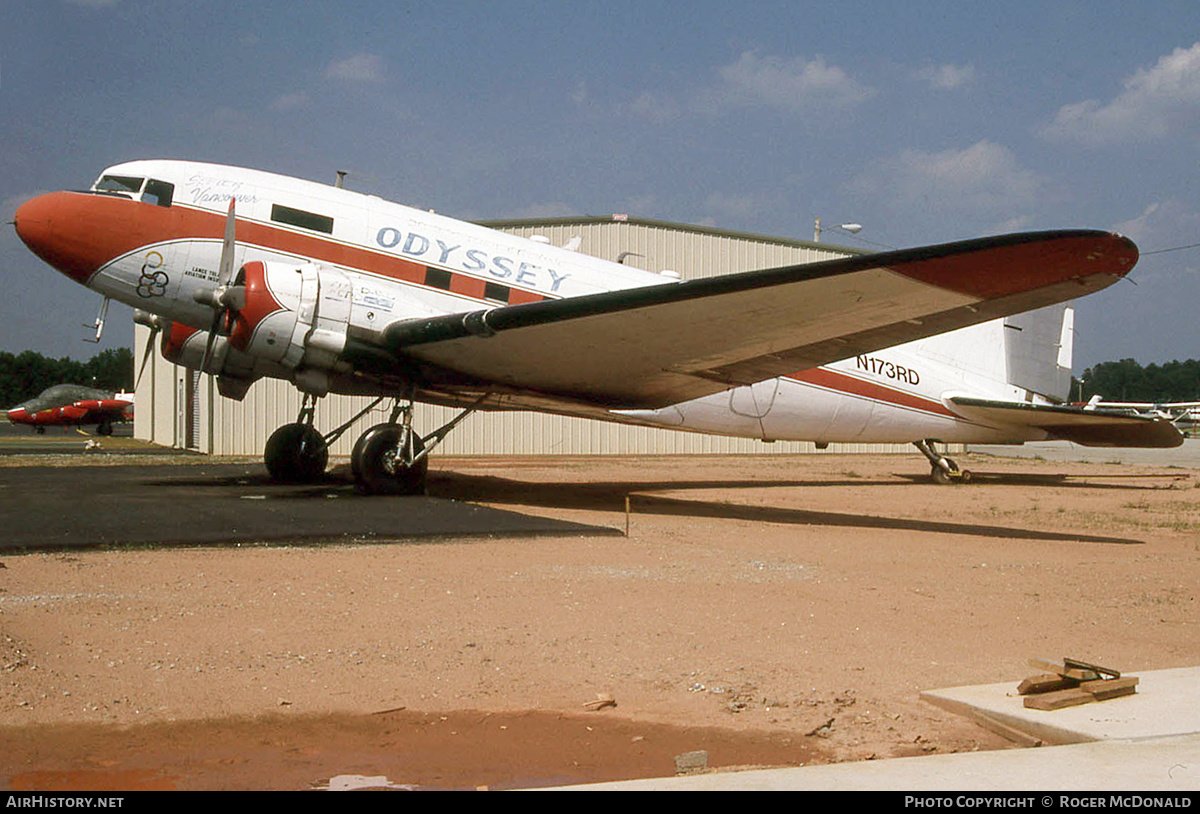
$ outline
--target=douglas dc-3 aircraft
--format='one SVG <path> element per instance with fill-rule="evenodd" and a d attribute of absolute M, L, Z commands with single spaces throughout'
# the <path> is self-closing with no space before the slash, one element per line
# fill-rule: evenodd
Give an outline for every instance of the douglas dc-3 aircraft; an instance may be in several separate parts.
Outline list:
<path fill-rule="evenodd" d="M 423 492 L 429 451 L 465 416 L 478 409 L 523 409 L 766 439 L 916 442 L 940 481 L 963 475 L 931 442 L 1013 443 L 1057 437 L 1097 444 L 1171 446 L 1181 441 L 1171 424 L 1131 415 L 1084 413 L 1010 383 L 997 341 L 1008 329 L 1001 319 L 1103 289 L 1131 271 L 1138 257 L 1134 243 L 1114 234 L 1080 230 L 1011 235 L 682 281 L 330 186 L 242 168 L 154 159 L 111 166 L 86 192 L 54 192 L 29 200 L 16 211 L 15 230 L 30 249 L 56 269 L 89 288 L 137 308 L 134 319 L 163 334 L 162 351 L 169 360 L 215 375 L 220 393 L 239 400 L 264 375 L 292 381 L 306 396 L 298 419 L 273 433 L 264 451 L 268 470 L 279 480 L 319 479 L 327 462 L 327 441 L 348 429 L 352 421 L 324 436 L 312 426 L 316 399 L 330 392 L 394 398 L 390 421 L 370 428 L 357 440 L 350 463 L 359 487 L 365 492 Z M 955 342 L 948 352 L 921 356 L 920 346 L 882 350 L 990 320 L 997 338 Z M 455 419 L 422 439 L 411 428 L 416 401 L 463 407 Z M 974 350 L 983 350 L 988 363 L 955 367 Z"/>
<path fill-rule="evenodd" d="M 32 425 L 38 434 L 45 433 L 45 426 L 68 426 L 97 425 L 97 432 L 101 435 L 112 435 L 113 423 L 126 421 L 131 415 L 134 402 L 133 393 L 115 393 L 73 384 L 59 384 L 43 390 L 39 395 L 6 411 L 10 423 Z"/>

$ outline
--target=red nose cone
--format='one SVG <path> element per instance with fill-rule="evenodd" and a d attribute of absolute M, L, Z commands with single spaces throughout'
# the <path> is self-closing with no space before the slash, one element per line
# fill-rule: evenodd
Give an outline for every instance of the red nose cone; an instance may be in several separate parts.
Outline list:
<path fill-rule="evenodd" d="M 54 192 L 31 199 L 20 206 L 15 213 L 15 225 L 18 236 L 37 255 L 56 269 L 84 285 L 102 266 L 138 245 L 142 229 L 137 217 L 139 203 L 115 197 L 73 192 Z"/>
<path fill-rule="evenodd" d="M 73 193 L 57 192 L 40 196 L 27 201 L 18 208 L 15 215 L 15 227 L 18 235 L 28 248 L 50 265 L 78 282 L 85 284 L 97 268 L 97 264 L 73 233 L 80 219 L 79 207 L 72 199 L 77 196 Z"/>

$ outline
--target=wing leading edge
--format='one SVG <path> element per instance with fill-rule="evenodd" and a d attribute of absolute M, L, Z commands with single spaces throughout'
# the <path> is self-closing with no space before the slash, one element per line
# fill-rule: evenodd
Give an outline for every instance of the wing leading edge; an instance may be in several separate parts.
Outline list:
<path fill-rule="evenodd" d="M 963 397 L 950 397 L 952 411 L 970 420 L 990 425 L 1041 429 L 1057 440 L 1065 440 L 1085 446 L 1102 447 L 1170 448 L 1181 446 L 1185 438 L 1169 420 L 1133 415 L 1114 410 L 1086 409 L 1079 407 L 993 401 Z"/>
<path fill-rule="evenodd" d="M 407 372 L 448 387 L 488 387 L 607 407 L 659 407 L 973 324 L 1082 296 L 1110 285 L 1135 266 L 1138 250 L 1129 239 L 1103 232 L 1083 230 L 1018 234 L 785 267 L 393 323 L 384 331 L 383 346 Z"/>

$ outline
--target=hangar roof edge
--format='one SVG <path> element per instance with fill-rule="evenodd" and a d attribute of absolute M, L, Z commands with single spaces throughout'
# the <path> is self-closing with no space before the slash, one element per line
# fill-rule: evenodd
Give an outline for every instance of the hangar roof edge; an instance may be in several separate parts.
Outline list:
<path fill-rule="evenodd" d="M 605 224 L 624 224 L 674 230 L 712 236 L 733 238 L 803 248 L 810 248 L 850 254 L 870 254 L 871 250 L 828 243 L 725 229 L 714 227 L 621 215 L 589 216 L 564 216 L 541 218 L 507 219 L 491 219 L 474 221 L 479 225 L 494 229 L 578 226 Z"/>

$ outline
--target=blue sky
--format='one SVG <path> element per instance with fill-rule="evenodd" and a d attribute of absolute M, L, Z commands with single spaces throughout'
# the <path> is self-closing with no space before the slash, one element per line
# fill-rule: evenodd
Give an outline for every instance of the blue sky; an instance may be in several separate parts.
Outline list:
<path fill-rule="evenodd" d="M 1129 356 L 1145 363 L 1200 357 L 1195 311 L 1200 298 L 1200 248 L 1161 252 L 1200 242 L 1200 4 L 1189 2 L 940 3 L 664 2 L 261 2 L 114 0 L 8 0 L 0 62 L 0 212 L 7 222 L 20 202 L 45 190 L 86 187 L 105 166 L 135 158 L 184 158 L 243 165 L 329 182 L 343 168 L 352 188 L 466 218 L 623 213 L 810 239 L 814 223 L 860 222 L 864 231 L 835 241 L 867 248 L 904 247 L 1012 231 L 1080 227 L 1114 229 L 1135 238 L 1144 253 L 1133 279 L 1078 303 L 1075 369 Z M 0 349 L 87 358 L 97 347 L 82 342 L 100 299 L 43 266 L 7 228 L 0 230 L 0 267 L 8 293 L 0 303 Z M 127 308 L 114 306 L 102 348 L 132 342 Z"/>

